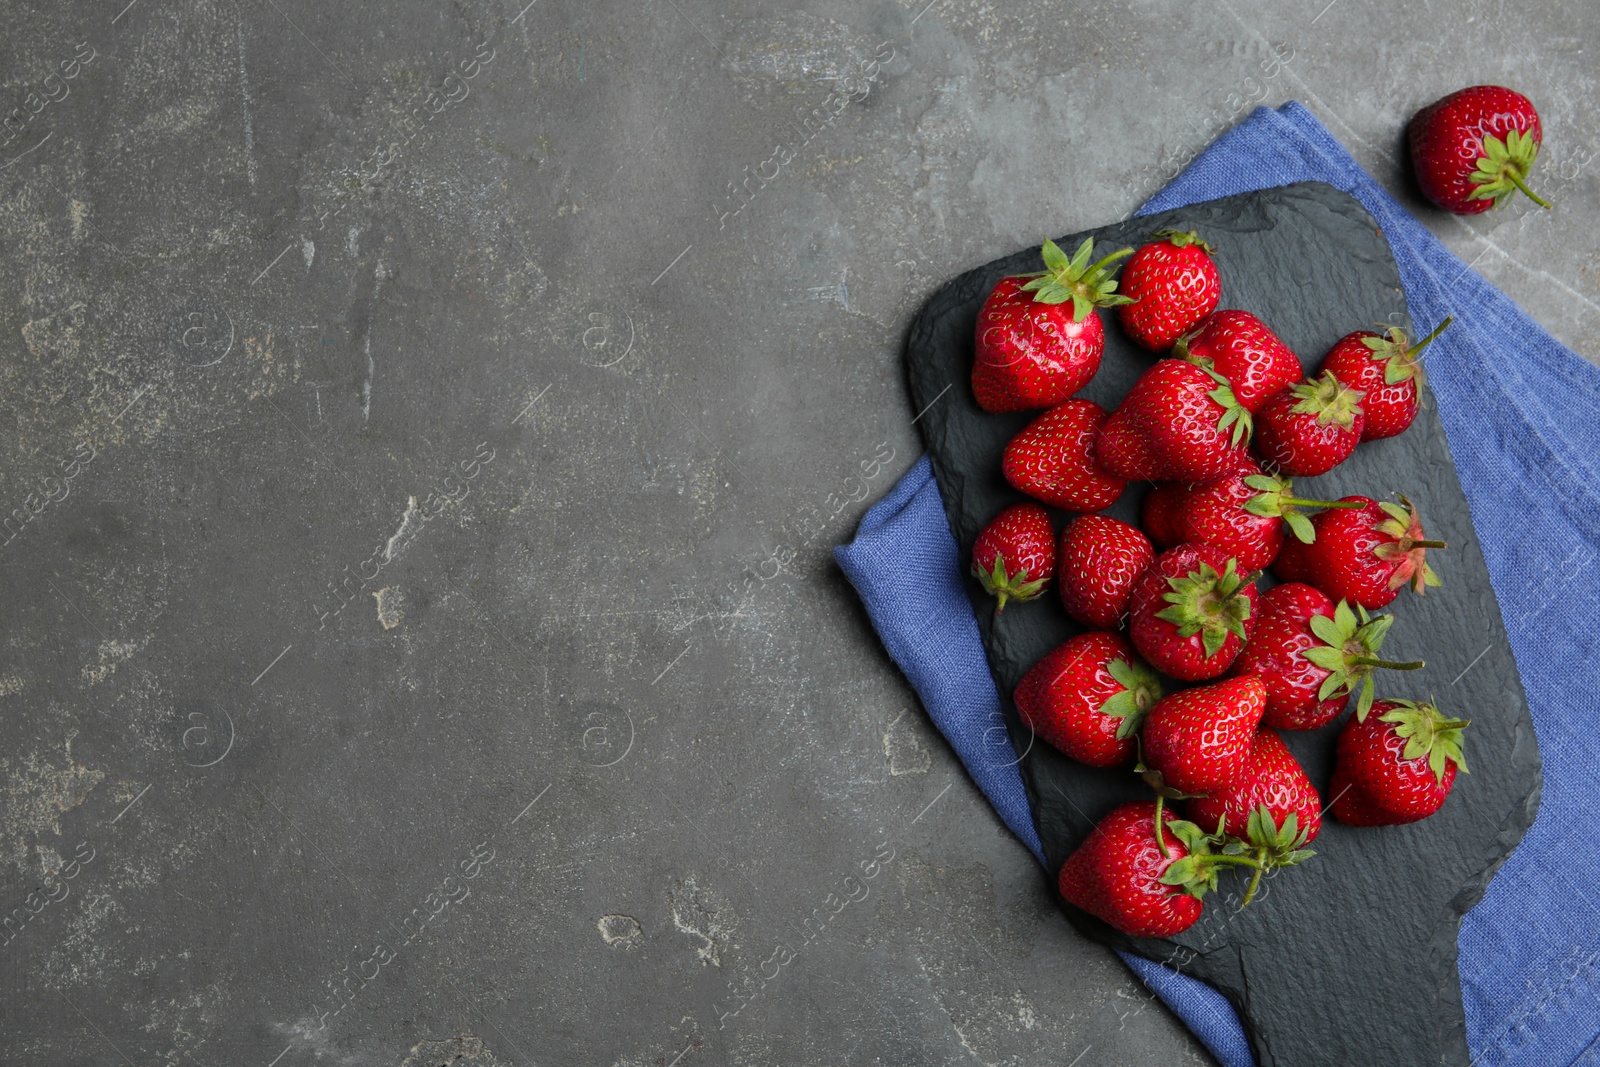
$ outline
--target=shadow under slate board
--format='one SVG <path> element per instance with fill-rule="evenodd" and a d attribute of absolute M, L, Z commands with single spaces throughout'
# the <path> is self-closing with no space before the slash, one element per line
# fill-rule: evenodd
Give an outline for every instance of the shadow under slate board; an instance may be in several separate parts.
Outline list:
<path fill-rule="evenodd" d="M 1236 1004 L 1262 1067 L 1468 1064 L 1457 964 L 1457 924 L 1534 819 L 1541 782 L 1540 761 L 1528 708 L 1440 421 L 1427 396 L 1415 424 L 1400 437 L 1361 445 L 1350 460 L 1323 477 L 1296 480 L 1298 495 L 1330 500 L 1353 492 L 1385 500 L 1402 491 L 1416 503 L 1430 536 L 1450 543 L 1429 557 L 1444 583 L 1422 597 L 1405 590 L 1389 609 L 1398 617 L 1383 651 L 1391 659 L 1428 661 L 1420 672 L 1380 672 L 1378 697 L 1433 698 L 1448 715 L 1472 719 L 1465 741 L 1471 774 L 1461 775 L 1441 813 L 1411 826 L 1361 830 L 1326 818 L 1311 861 L 1271 876 L 1248 909 L 1235 906 L 1244 883 L 1227 874 L 1197 925 L 1172 940 L 1131 939 L 1062 902 L 1076 928 L 1100 942 L 1157 960 L 1212 983 Z M 1384 320 L 1411 328 L 1396 266 L 1374 221 L 1354 199 L 1322 183 L 1306 183 L 1206 203 L 1076 234 L 1056 242 L 1069 252 L 1090 235 L 1102 252 L 1143 243 L 1160 228 L 1195 229 L 1214 246 L 1223 284 L 1222 307 L 1248 310 L 1266 320 L 1311 371 L 1340 336 Z M 921 421 L 947 515 L 965 561 L 977 533 L 1003 507 L 1024 499 L 1001 476 L 1002 449 L 1037 412 L 995 416 L 978 409 L 969 385 L 975 317 L 1000 277 L 1042 268 L 1034 248 L 963 274 L 931 297 L 910 328 L 907 350 L 912 410 L 928 408 Z M 1080 628 L 1068 619 L 1054 592 L 994 617 L 993 600 L 969 577 L 970 593 L 1047 856 L 1052 896 L 1059 865 L 1113 806 L 1152 795 L 1131 772 L 1091 770 L 1038 743 L 1020 723 L 1009 695 L 1027 668 Z M 1107 312 L 1103 367 L 1082 395 L 1112 410 L 1154 357 L 1128 342 Z M 1325 798 L 1340 721 L 1322 731 L 1283 735 Z M 1144 482 L 1132 486 L 1108 513 L 1137 524 Z"/>

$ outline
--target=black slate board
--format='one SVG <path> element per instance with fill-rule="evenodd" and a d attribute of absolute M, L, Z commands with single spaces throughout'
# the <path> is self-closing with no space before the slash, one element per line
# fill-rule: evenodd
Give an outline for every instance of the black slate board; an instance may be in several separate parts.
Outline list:
<path fill-rule="evenodd" d="M 1161 961 L 1216 985 L 1238 1008 L 1261 1066 L 1468 1064 L 1456 959 L 1458 923 L 1535 818 L 1542 775 L 1530 715 L 1440 421 L 1428 397 L 1414 426 L 1398 438 L 1362 445 L 1348 462 L 1321 478 L 1296 480 L 1301 494 L 1326 499 L 1357 492 L 1382 499 L 1404 491 L 1418 506 L 1430 536 L 1449 540 L 1449 550 L 1429 555 L 1444 584 L 1421 599 L 1406 590 L 1390 609 L 1398 616 L 1384 654 L 1429 663 L 1424 670 L 1380 679 L 1379 697 L 1434 698 L 1447 713 L 1472 719 L 1465 748 L 1473 774 L 1461 776 L 1441 813 L 1411 827 L 1352 829 L 1326 818 L 1313 861 L 1272 876 L 1248 910 L 1234 906 L 1244 882 L 1228 880 L 1195 926 L 1174 940 L 1132 940 L 1063 902 L 1063 910 L 1081 931 L 1108 945 Z M 1196 229 L 1215 246 L 1224 289 L 1221 306 L 1249 310 L 1268 322 L 1311 370 L 1338 337 L 1382 320 L 1411 328 L 1395 263 L 1373 219 L 1352 197 L 1322 183 L 1306 183 L 1207 203 L 1072 235 L 1056 242 L 1069 251 L 1091 234 L 1108 249 L 1142 243 L 1159 228 Z M 935 293 L 912 324 L 906 344 L 911 397 L 932 459 L 947 515 L 966 560 L 975 536 L 996 512 L 1023 498 L 1003 481 L 1000 460 L 1005 443 L 1036 414 L 992 415 L 978 409 L 969 385 L 975 318 L 989 289 L 1001 276 L 1040 269 L 1038 249 L 1029 249 L 964 274 Z M 1077 630 L 1053 594 L 994 616 L 993 601 L 969 578 L 969 588 L 1047 855 L 1052 896 L 1058 867 L 1103 814 L 1119 803 L 1151 795 L 1130 773 L 1090 770 L 1033 741 L 1009 700 L 1017 680 L 1045 653 Z M 1131 345 L 1109 316 L 1102 370 L 1081 395 L 1113 409 L 1153 357 Z M 1340 720 L 1328 729 L 1284 736 L 1325 797 Z M 1134 485 L 1108 513 L 1135 523 L 1145 485 Z"/>

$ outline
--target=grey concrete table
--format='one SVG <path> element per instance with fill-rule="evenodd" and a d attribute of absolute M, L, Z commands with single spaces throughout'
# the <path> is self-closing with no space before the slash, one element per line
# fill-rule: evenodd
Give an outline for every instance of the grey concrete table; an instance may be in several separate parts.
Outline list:
<path fill-rule="evenodd" d="M 0 62 L 10 126 L 0 133 L 0 467 L 0 723 L 1 1062 L 291 1067 L 314 1064 L 1122 1064 L 1206 1062 L 1206 1055 L 1111 957 L 1069 931 L 1031 859 L 991 815 L 890 665 L 828 553 L 919 452 L 899 369 L 902 328 L 922 297 L 952 273 L 1052 235 L 1122 217 L 1254 103 L 1304 99 L 1388 186 L 1403 191 L 1398 132 L 1411 110 L 1459 84 L 1504 80 L 1537 100 L 1550 130 L 1540 186 L 1560 208 L 1434 223 L 1449 244 L 1579 350 L 1597 351 L 1595 210 L 1594 7 L 1437 1 L 1430 12 L 1344 0 L 1282 3 L 768 3 L 419 0 L 379 4 L 262 0 L 8 0 Z"/>

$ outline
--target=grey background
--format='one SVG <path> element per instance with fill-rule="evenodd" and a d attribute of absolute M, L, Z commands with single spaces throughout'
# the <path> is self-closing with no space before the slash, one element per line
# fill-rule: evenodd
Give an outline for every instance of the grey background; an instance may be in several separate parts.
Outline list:
<path fill-rule="evenodd" d="M 1596 193 L 1595 44 L 1600 12 L 1574 5 L 1291 3 L 748 3 L 401 2 L 0 2 L 2 99 L 30 117 L 0 158 L 0 516 L 24 509 L 0 554 L 0 914 L 19 916 L 0 950 L 0 1059 L 51 1064 L 420 1064 L 1207 1063 L 1206 1056 L 1111 956 L 1069 930 L 1030 858 L 987 810 L 881 651 L 828 552 L 919 452 L 899 359 L 903 328 L 919 302 L 950 275 L 1054 234 L 1120 219 L 1253 104 L 1303 99 L 1385 184 L 1406 196 L 1398 136 L 1411 111 L 1453 87 L 1493 79 L 1527 91 L 1548 125 L 1539 188 L 1559 205 L 1467 221 L 1425 216 L 1452 247 L 1578 351 L 1596 352 Z M 408 131 L 403 119 L 455 70 L 444 110 Z M 795 115 L 857 97 L 807 134 Z M 728 184 L 761 170 L 742 212 Z M 859 72 L 884 43 L 894 52 L 869 83 Z"/>

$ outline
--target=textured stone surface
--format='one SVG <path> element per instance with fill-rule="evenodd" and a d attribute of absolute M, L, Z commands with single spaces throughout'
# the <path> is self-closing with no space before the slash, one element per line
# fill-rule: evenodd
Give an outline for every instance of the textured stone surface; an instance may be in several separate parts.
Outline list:
<path fill-rule="evenodd" d="M 93 854 L 0 951 L 0 1059 L 9 1064 L 392 1065 L 445 1053 L 482 1064 L 1073 1063 L 1204 1063 L 1204 1054 L 1106 951 L 1063 923 L 1026 852 L 1007 837 L 922 716 L 827 555 L 921 448 L 906 397 L 900 352 L 909 317 L 949 277 L 1040 239 L 1123 216 L 1252 103 L 1303 98 L 1384 182 L 1409 200 L 1394 143 L 1412 109 L 1487 75 L 1525 89 L 1545 112 L 1552 216 L 1522 208 L 1470 223 L 1429 216 L 1450 245 L 1578 349 L 1597 347 L 1595 221 L 1599 12 L 1581 5 L 1242 3 L 849 2 L 480 0 L 0 0 L 0 108 L 39 109 L 0 154 L 0 514 L 9 514 L 86 446 L 94 456 L 0 554 L 0 915 L 22 906 L 46 874 Z M 896 859 L 737 1015 L 717 1024 L 771 958 L 887 839 Z M 496 55 L 414 136 L 403 118 L 487 39 Z M 497 851 L 457 904 L 426 903 L 481 841 Z M 894 56 L 831 124 L 796 125 L 860 82 L 885 43 Z M 431 520 L 445 480 L 487 440 L 495 457 Z M 410 946 L 403 924 L 420 907 L 430 921 Z M 61 82 L 83 43 L 96 57 Z"/>
<path fill-rule="evenodd" d="M 1410 827 L 1358 830 L 1327 819 L 1310 862 L 1270 876 L 1249 909 L 1238 909 L 1242 883 L 1211 899 L 1200 922 L 1175 940 L 1132 940 L 1071 907 L 1064 910 L 1085 933 L 1212 981 L 1240 1006 L 1262 1065 L 1468 1063 L 1456 965 L 1456 926 L 1535 815 L 1541 776 L 1531 718 L 1436 410 L 1429 400 L 1405 435 L 1365 445 L 1331 473 L 1295 481 L 1297 492 L 1317 500 L 1359 493 L 1383 499 L 1398 487 L 1417 505 L 1430 535 L 1451 545 L 1429 557 L 1444 584 L 1421 598 L 1405 591 L 1388 609 L 1397 619 L 1383 650 L 1391 658 L 1427 660 L 1423 670 L 1379 679 L 1379 695 L 1436 700 L 1451 716 L 1470 718 L 1468 765 L 1440 814 Z M 1225 306 L 1251 311 L 1270 324 L 1310 371 L 1339 337 L 1381 320 L 1413 329 L 1400 296 L 1398 272 L 1370 216 L 1351 198 L 1328 185 L 1307 184 L 1224 200 L 1078 234 L 1057 242 L 1069 250 L 1092 235 L 1101 251 L 1141 243 L 1161 228 L 1197 231 L 1216 246 Z M 1038 269 L 1038 253 L 1030 250 L 968 272 L 934 295 L 912 326 L 906 351 L 914 407 L 929 405 L 923 425 L 952 527 L 965 551 L 993 514 L 1026 497 L 1007 486 L 1000 470 L 1006 441 L 1037 413 L 994 416 L 978 408 L 969 388 L 973 326 L 988 290 L 1001 276 Z M 1052 873 L 1112 806 L 1151 795 L 1133 773 L 1085 768 L 1034 740 L 1008 699 L 1019 678 L 1048 651 L 1082 628 L 1071 622 L 1054 594 L 995 613 L 993 599 L 971 578 L 969 587 L 1029 787 Z M 1153 359 L 1132 344 L 1109 317 L 1101 371 L 1081 395 L 1111 410 Z M 1340 721 L 1324 730 L 1283 734 L 1325 798 Z M 1136 482 L 1108 512 L 1135 524 L 1146 484 Z"/>

